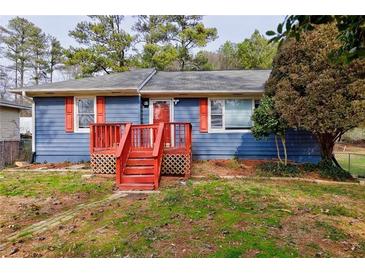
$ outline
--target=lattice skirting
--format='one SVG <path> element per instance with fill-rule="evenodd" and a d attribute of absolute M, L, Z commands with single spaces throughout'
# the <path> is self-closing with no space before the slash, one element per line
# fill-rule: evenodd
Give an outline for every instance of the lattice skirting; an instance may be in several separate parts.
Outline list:
<path fill-rule="evenodd" d="M 191 156 L 184 154 L 165 154 L 163 157 L 162 167 L 161 171 L 162 175 L 183 175 L 187 176 L 190 175 L 191 169 Z M 116 160 L 114 154 L 91 154 L 91 166 L 93 173 L 98 174 L 115 174 L 116 166 Z"/>
<path fill-rule="evenodd" d="M 162 167 L 162 172 L 161 170 L 162 175 L 183 175 L 188 176 L 190 175 L 191 167 L 191 156 L 186 154 L 164 154 L 163 158 Z"/>
<path fill-rule="evenodd" d="M 93 173 L 98 174 L 115 174 L 116 164 L 115 154 L 91 154 L 91 167 L 93 171 Z"/>

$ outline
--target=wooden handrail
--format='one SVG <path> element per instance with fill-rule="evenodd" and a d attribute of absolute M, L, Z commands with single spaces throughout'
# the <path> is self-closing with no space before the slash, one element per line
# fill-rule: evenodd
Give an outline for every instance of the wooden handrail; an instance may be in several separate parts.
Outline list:
<path fill-rule="evenodd" d="M 165 127 L 164 123 L 159 123 L 158 128 L 154 144 L 153 149 L 152 155 L 154 159 L 154 189 L 158 189 L 159 185 L 160 176 L 162 163 L 163 150 L 164 146 L 164 127 Z"/>
<path fill-rule="evenodd" d="M 159 153 L 161 145 L 162 147 L 163 145 L 163 139 L 164 123 L 160 123 L 158 127 L 157 135 L 154 143 L 152 156 L 155 157 L 157 157 Z"/>
<path fill-rule="evenodd" d="M 131 124 L 127 124 L 125 130 L 125 135 L 124 133 L 115 154 L 116 158 L 116 178 L 117 184 L 121 184 L 122 182 L 122 175 L 126 166 L 126 164 L 131 148 L 132 143 L 131 132 Z"/>
<path fill-rule="evenodd" d="M 120 142 L 116 152 L 116 158 L 120 157 L 123 151 L 123 149 L 125 146 L 126 141 L 128 137 L 129 135 L 130 137 L 131 125 L 132 124 L 127 124 L 125 129 L 125 133 L 122 137 L 121 142 Z"/>

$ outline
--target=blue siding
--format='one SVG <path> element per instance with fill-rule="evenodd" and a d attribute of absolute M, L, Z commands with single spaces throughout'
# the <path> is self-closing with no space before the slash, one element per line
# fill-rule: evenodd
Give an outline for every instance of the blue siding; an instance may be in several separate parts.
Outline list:
<path fill-rule="evenodd" d="M 175 105 L 174 112 L 174 118 L 176 122 L 191 122 L 193 130 L 193 147 L 192 147 L 194 159 L 227 159 L 235 157 L 246 159 L 271 159 L 276 157 L 276 149 L 273 137 L 263 140 L 257 141 L 251 133 L 200 133 L 199 103 L 199 99 L 179 99 L 179 102 Z M 288 159 L 300 162 L 315 162 L 319 160 L 319 148 L 313 136 L 307 133 L 292 130 L 287 133 L 287 141 Z"/>
<path fill-rule="evenodd" d="M 141 120 L 140 105 L 140 96 L 133 96 L 129 97 L 105 97 L 106 113 L 106 122 L 130 122 L 136 124 L 140 124 Z"/>
<path fill-rule="evenodd" d="M 64 97 L 52 97 L 50 98 L 34 98 L 35 104 L 36 126 L 36 162 L 58 162 L 67 161 L 76 162 L 89 160 L 89 133 L 66 133 L 64 128 L 65 114 Z M 141 116 L 139 111 L 140 101 L 137 95 L 132 97 L 106 97 L 106 121 L 111 122 L 127 122 L 140 123 Z"/>
<path fill-rule="evenodd" d="M 180 99 L 178 103 L 174 106 L 174 120 L 180 122 L 190 122 L 193 127 L 193 157 L 196 159 L 227 159 L 235 157 L 246 159 L 269 159 L 276 158 L 276 150 L 274 140 L 272 137 L 266 140 L 257 141 L 250 133 L 200 133 L 199 126 L 199 99 Z M 64 129 L 64 97 L 56 97 L 52 98 L 34 98 L 36 106 L 36 162 L 85 161 L 89 160 L 89 135 L 86 133 L 66 133 Z M 149 109 L 142 106 L 140 97 L 136 96 L 129 97 L 106 97 L 106 121 L 111 122 L 131 122 L 137 124 L 142 123 L 146 124 L 149 123 Z M 319 160 L 319 149 L 314 137 L 307 133 L 292 130 L 287 133 L 287 144 L 289 159 L 300 162 L 315 162 Z"/>

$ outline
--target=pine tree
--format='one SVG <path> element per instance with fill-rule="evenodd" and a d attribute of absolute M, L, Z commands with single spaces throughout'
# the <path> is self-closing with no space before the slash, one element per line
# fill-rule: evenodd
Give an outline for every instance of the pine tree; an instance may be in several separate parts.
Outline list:
<path fill-rule="evenodd" d="M 85 47 L 78 48 L 69 48 L 66 52 L 67 61 L 66 62 L 67 65 L 79 65 L 81 69 L 81 76 L 87 76 L 97 72 L 101 72 L 109 73 L 115 71 L 124 71 L 128 69 L 128 62 L 126 54 L 132 45 L 133 37 L 122 29 L 122 23 L 124 16 L 115 15 L 103 16 L 88 16 L 93 20 L 90 22 L 86 21 L 78 23 L 76 28 L 68 34 L 75 39 L 79 43 Z"/>
<path fill-rule="evenodd" d="M 30 53 L 31 58 L 30 58 L 28 67 L 33 70 L 32 78 L 35 82 L 36 86 L 41 81 L 47 78 L 47 60 L 48 44 L 48 40 L 45 33 L 43 33 L 41 29 L 37 27 L 34 27 L 29 41 Z"/>
<path fill-rule="evenodd" d="M 217 28 L 206 28 L 202 22 L 201 23 L 203 16 L 195 16 L 177 15 L 172 16 L 165 16 L 164 18 L 169 29 L 167 37 L 167 41 L 174 43 L 178 53 L 178 61 L 180 65 L 180 70 L 184 70 L 187 63 L 192 61 L 192 55 L 191 51 L 193 48 L 206 46 L 208 42 L 214 41 L 217 37 Z"/>
<path fill-rule="evenodd" d="M 51 84 L 53 81 L 53 77 L 54 71 L 58 69 L 61 65 L 64 60 L 63 48 L 62 48 L 61 44 L 55 37 L 51 36 L 48 37 L 49 42 L 48 63 L 48 71 Z"/>
<path fill-rule="evenodd" d="M 14 79 L 15 83 L 15 87 L 24 87 L 24 82 L 25 72 L 30 61 L 32 57 L 31 52 L 30 46 L 30 42 L 34 33 L 35 25 L 27 20 L 19 17 L 16 17 L 10 20 L 9 20 L 5 35 L 3 39 L 5 46 L 5 57 L 13 63 L 12 68 L 15 72 Z M 20 77 L 20 83 L 18 83 L 18 77 Z"/>

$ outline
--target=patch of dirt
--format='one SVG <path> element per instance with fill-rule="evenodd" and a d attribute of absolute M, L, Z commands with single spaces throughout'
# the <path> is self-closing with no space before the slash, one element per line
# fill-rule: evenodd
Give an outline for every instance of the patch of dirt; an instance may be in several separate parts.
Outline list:
<path fill-rule="evenodd" d="M 350 236 L 345 239 L 347 240 L 331 240 L 328 235 L 328 234 L 324 228 L 318 226 L 318 222 L 324 222 L 332 224 L 331 217 L 327 216 L 311 214 L 303 210 L 297 210 L 293 215 L 284 220 L 279 228 L 273 228 L 270 233 L 284 243 L 297 247 L 301 257 L 356 257 L 356 253 L 354 253 L 359 240 Z M 338 217 L 332 219 L 337 221 Z"/>
<path fill-rule="evenodd" d="M 79 193 L 77 194 L 69 194 L 62 196 L 51 196 L 46 199 L 26 197 L 8 197 L 0 196 L 0 207 L 3 211 L 0 215 L 0 242 L 14 233 L 32 224 L 45 219 L 65 210 L 72 208 L 78 204 L 85 202 L 90 197 L 85 193 Z"/>
<path fill-rule="evenodd" d="M 116 216 L 124 214 L 126 208 L 134 204 L 136 200 L 145 200 L 148 196 L 145 194 L 133 194 L 125 197 L 121 200 L 110 202 L 102 206 L 95 208 L 81 210 L 73 219 L 55 228 L 43 232 L 39 234 L 31 235 L 15 242 L 3 250 L 0 249 L 0 257 L 18 257 L 22 258 L 33 257 L 45 257 L 52 258 L 58 256 L 56 253 L 60 243 L 68 241 L 71 242 L 87 241 L 95 243 L 100 242 L 101 244 L 104 239 L 109 239 L 116 235 L 116 231 L 107 225 L 96 227 L 92 233 L 86 233 L 80 232 L 80 229 L 94 223 L 96 224 L 101 223 L 101 220 L 106 211 L 119 212 Z M 35 222 L 34 221 L 27 224 L 29 225 Z M 16 253 L 11 254 L 15 249 Z M 57 212 L 52 213 L 56 214 Z"/>
<path fill-rule="evenodd" d="M 214 239 L 215 243 L 220 238 L 225 236 L 217 231 L 212 221 L 208 219 L 200 220 L 194 220 L 183 218 L 176 216 L 179 220 L 178 224 L 166 224 L 158 229 L 158 234 L 163 236 L 168 235 L 168 239 L 159 239 L 158 241 L 154 241 L 152 245 L 153 249 L 158 251 L 158 257 L 170 257 L 179 258 L 195 256 L 198 257 L 207 257 L 218 249 L 207 237 Z M 199 236 L 192 231 L 198 227 L 201 233 L 205 237 Z"/>
<path fill-rule="evenodd" d="M 88 163 L 82 163 L 76 164 L 78 163 L 65 162 L 61 162 L 59 163 L 35 163 L 25 167 L 21 167 L 18 169 L 61 169 L 73 167 L 76 167 L 76 169 L 85 169 L 90 167 L 90 164 Z"/>
<path fill-rule="evenodd" d="M 258 165 L 267 161 L 261 160 L 206 160 L 202 161 L 193 161 L 192 170 L 192 175 L 195 176 L 237 176 L 235 175 L 244 176 L 251 176 L 255 175 L 256 169 Z"/>

